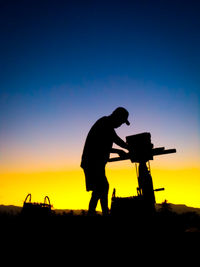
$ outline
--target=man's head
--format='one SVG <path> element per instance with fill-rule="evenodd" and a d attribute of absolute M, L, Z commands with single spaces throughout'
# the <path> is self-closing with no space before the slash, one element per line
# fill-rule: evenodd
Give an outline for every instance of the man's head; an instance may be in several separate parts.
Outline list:
<path fill-rule="evenodd" d="M 114 110 L 112 114 L 110 115 L 114 128 L 118 128 L 119 127 L 124 123 L 127 123 L 125 124 L 130 125 L 130 122 L 128 120 L 129 113 L 128 112 L 125 108 L 121 107 L 118 107 L 118 108 Z"/>

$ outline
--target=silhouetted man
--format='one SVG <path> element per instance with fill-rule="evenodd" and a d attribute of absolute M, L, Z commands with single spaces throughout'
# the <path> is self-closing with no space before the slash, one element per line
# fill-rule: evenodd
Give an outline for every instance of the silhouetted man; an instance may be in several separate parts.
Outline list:
<path fill-rule="evenodd" d="M 92 191 L 91 199 L 89 205 L 89 209 L 88 214 L 95 214 L 97 204 L 99 199 L 101 204 L 103 214 L 106 215 L 108 214 L 108 195 L 109 185 L 105 173 L 105 166 L 109 158 L 109 153 L 117 153 L 122 156 L 125 152 L 122 150 L 112 148 L 113 143 L 114 143 L 123 148 L 128 149 L 127 145 L 116 133 L 114 129 L 120 127 L 124 123 L 130 125 L 128 118 L 129 113 L 125 108 L 119 107 L 110 115 L 102 117 L 94 124 L 90 130 L 86 139 L 84 148 L 82 156 L 81 166 L 84 170 L 86 182 L 86 191 Z"/>

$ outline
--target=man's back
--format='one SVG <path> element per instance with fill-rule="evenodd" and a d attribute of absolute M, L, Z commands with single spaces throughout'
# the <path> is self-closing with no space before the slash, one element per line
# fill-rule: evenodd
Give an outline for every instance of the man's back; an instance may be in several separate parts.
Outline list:
<path fill-rule="evenodd" d="M 112 147 L 113 141 L 113 137 L 115 133 L 114 129 L 110 123 L 109 117 L 105 117 L 107 116 L 101 118 L 93 125 L 88 134 L 83 151 L 81 165 L 82 168 L 87 168 L 101 165 L 105 165 L 109 157 L 110 150 Z"/>

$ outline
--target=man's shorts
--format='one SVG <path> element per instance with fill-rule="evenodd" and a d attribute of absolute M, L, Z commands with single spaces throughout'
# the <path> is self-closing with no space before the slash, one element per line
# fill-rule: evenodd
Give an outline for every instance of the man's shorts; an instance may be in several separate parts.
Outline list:
<path fill-rule="evenodd" d="M 105 167 L 103 166 L 104 167 L 86 168 L 84 169 L 86 184 L 86 190 L 89 191 L 94 191 L 103 192 L 108 191 L 109 186 L 105 173 Z"/>

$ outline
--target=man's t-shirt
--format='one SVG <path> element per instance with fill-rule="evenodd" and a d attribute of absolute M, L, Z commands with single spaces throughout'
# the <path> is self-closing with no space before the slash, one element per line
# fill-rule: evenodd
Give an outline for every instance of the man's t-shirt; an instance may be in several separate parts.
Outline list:
<path fill-rule="evenodd" d="M 105 166 L 109 158 L 110 151 L 112 147 L 113 141 L 116 134 L 114 129 L 112 125 L 110 125 L 110 122 L 109 117 L 106 117 L 106 116 L 101 118 L 94 124 L 90 130 L 86 139 L 85 144 L 83 151 L 82 157 L 81 166 L 83 169 L 94 168 Z"/>

